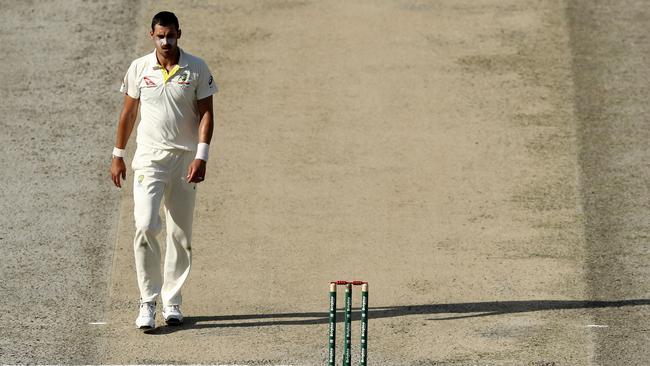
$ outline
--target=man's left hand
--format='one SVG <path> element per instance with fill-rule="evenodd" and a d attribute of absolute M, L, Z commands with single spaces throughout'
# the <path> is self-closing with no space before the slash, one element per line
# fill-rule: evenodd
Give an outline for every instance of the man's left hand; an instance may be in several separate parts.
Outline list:
<path fill-rule="evenodd" d="M 206 167 L 206 161 L 199 159 L 195 159 L 190 165 L 188 170 L 187 181 L 190 183 L 199 183 L 205 180 Z"/>

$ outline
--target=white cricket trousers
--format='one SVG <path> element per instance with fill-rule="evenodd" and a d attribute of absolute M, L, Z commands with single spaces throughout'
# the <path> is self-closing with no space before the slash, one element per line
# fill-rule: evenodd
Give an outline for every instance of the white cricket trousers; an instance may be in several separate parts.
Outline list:
<path fill-rule="evenodd" d="M 159 295 L 164 305 L 182 305 L 181 287 L 189 275 L 191 264 L 191 236 L 196 193 L 196 184 L 187 182 L 186 178 L 189 166 L 194 159 L 196 152 L 180 150 L 161 150 L 138 145 L 132 164 L 134 175 L 133 196 L 134 200 L 135 234 L 134 242 L 135 264 L 141 301 L 156 301 Z M 163 198 L 166 227 L 166 248 L 163 273 L 161 275 L 161 250 L 157 237 L 163 227 L 159 213 Z"/>

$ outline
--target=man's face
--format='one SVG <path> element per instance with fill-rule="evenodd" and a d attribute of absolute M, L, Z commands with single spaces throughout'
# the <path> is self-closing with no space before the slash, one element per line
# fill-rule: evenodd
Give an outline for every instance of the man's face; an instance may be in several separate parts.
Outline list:
<path fill-rule="evenodd" d="M 155 44 L 156 49 L 161 55 L 165 57 L 169 57 L 173 56 L 176 52 L 178 45 L 177 41 L 181 35 L 181 30 L 179 29 L 177 30 L 173 25 L 169 27 L 159 25 L 155 25 L 154 30 L 150 32 L 150 35 Z"/>

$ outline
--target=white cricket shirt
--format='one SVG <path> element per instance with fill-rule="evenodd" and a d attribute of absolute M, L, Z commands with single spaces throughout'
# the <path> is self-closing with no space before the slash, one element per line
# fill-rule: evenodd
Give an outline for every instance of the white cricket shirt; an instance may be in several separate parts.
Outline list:
<path fill-rule="evenodd" d="M 179 48 L 180 54 L 178 65 L 168 72 L 158 62 L 155 51 L 132 62 L 125 76 L 120 91 L 135 99 L 140 99 L 140 114 L 141 118 L 137 131 L 136 144 L 164 150 L 177 149 L 196 151 L 198 140 L 199 115 L 197 101 L 213 95 L 218 89 L 207 65 L 202 59 L 185 52 Z"/>

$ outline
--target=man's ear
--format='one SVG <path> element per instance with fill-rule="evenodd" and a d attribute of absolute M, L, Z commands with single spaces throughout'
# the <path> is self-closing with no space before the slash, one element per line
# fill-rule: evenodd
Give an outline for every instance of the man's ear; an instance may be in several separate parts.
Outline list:
<path fill-rule="evenodd" d="M 181 29 L 178 29 L 177 34 L 177 39 L 180 39 L 181 37 Z"/>
<path fill-rule="evenodd" d="M 152 40 L 154 37 L 154 32 L 153 31 L 154 30 L 150 31 L 149 35 Z"/>

